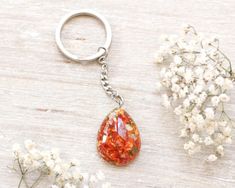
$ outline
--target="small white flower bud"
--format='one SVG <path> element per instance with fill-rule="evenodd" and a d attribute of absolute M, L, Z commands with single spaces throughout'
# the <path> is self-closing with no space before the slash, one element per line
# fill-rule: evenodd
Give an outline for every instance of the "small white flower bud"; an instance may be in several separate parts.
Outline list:
<path fill-rule="evenodd" d="M 205 110 L 205 114 L 207 119 L 213 119 L 215 115 L 213 108 L 206 108 Z"/>
<path fill-rule="evenodd" d="M 206 146 L 211 145 L 214 143 L 214 142 L 209 135 L 208 137 L 206 137 L 204 141 L 205 145 L 208 145 Z"/>
<path fill-rule="evenodd" d="M 220 86 L 223 86 L 224 82 L 224 78 L 221 76 L 220 76 L 216 78 L 215 83 Z"/>
<path fill-rule="evenodd" d="M 183 128 L 180 132 L 180 137 L 183 138 L 187 137 L 188 135 L 187 131 L 184 129 Z"/>
<path fill-rule="evenodd" d="M 208 156 L 207 161 L 209 162 L 213 162 L 217 160 L 217 157 L 213 154 L 212 154 Z"/>
<path fill-rule="evenodd" d="M 224 89 L 229 90 L 233 88 L 233 83 L 231 79 L 226 78 L 224 82 Z"/>
<path fill-rule="evenodd" d="M 12 147 L 13 152 L 15 153 L 19 153 L 21 150 L 21 148 L 19 144 L 17 143 L 15 143 Z"/>
<path fill-rule="evenodd" d="M 223 94 L 220 95 L 219 98 L 222 102 L 228 102 L 230 99 L 228 95 L 227 97 L 227 95 L 223 93 Z"/>
<path fill-rule="evenodd" d="M 182 58 L 180 56 L 176 55 L 174 57 L 174 62 L 177 66 L 178 65 L 182 63 Z"/>
<path fill-rule="evenodd" d="M 216 105 L 217 107 L 220 101 L 220 98 L 217 96 L 215 96 L 211 98 L 212 105 L 216 107 Z"/>
<path fill-rule="evenodd" d="M 194 142 L 198 142 L 200 138 L 198 134 L 194 134 L 193 133 L 192 138 L 194 141 Z"/>
<path fill-rule="evenodd" d="M 231 128 L 227 126 L 227 127 L 224 128 L 223 131 L 224 136 L 228 137 L 231 136 Z"/>
<path fill-rule="evenodd" d="M 177 115 L 181 115 L 182 113 L 182 109 L 181 105 L 177 107 L 176 107 L 174 111 L 175 114 Z"/>
<path fill-rule="evenodd" d="M 223 156 L 224 154 L 224 147 L 222 145 L 218 145 L 220 146 L 217 146 L 216 150 L 219 155 Z"/>
<path fill-rule="evenodd" d="M 51 188 L 60 188 L 56 185 L 51 185 Z"/>
<path fill-rule="evenodd" d="M 36 144 L 31 140 L 25 140 L 24 145 L 25 143 L 25 147 L 28 151 L 31 150 L 36 147 Z"/>
<path fill-rule="evenodd" d="M 155 57 L 155 59 L 156 63 L 160 64 L 163 63 L 164 59 L 160 54 L 156 54 Z"/>

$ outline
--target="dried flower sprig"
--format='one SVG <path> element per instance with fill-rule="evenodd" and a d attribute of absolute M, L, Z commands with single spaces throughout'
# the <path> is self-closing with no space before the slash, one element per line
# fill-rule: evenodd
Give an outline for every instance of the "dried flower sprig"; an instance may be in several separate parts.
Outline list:
<path fill-rule="evenodd" d="M 65 162 L 61 159 L 60 154 L 58 149 L 51 149 L 50 151 L 44 150 L 39 150 L 37 145 L 31 140 L 25 140 L 23 149 L 19 144 L 13 144 L 14 163 L 13 168 L 20 176 L 20 180 L 17 188 L 21 188 L 23 184 L 28 188 L 34 188 L 38 187 L 39 183 L 45 178 L 49 179 L 51 183 L 50 187 L 53 188 L 112 188 L 109 182 L 105 182 L 105 178 L 104 174 L 100 171 L 93 175 L 86 173 L 82 173 L 80 169 L 79 163 L 76 159 L 69 162 Z M 33 183 L 29 184 L 28 180 L 34 181 Z"/>
<path fill-rule="evenodd" d="M 235 79 L 235 75 L 232 69 L 232 65 L 230 59 L 219 49 L 219 40 L 214 37 L 208 38 L 201 34 L 197 33 L 194 27 L 187 25 L 183 28 L 183 32 L 178 36 L 173 35 L 162 37 L 163 43 L 156 55 L 156 62 L 162 65 L 160 76 L 161 81 L 157 84 L 158 90 L 164 91 L 162 97 L 163 105 L 167 108 L 173 109 L 174 113 L 179 117 L 180 121 L 183 125 L 180 136 L 187 140 L 183 148 L 191 155 L 201 151 L 206 148 L 213 152 L 206 159 L 211 162 L 218 160 L 216 159 L 224 155 L 224 145 L 232 142 L 231 132 L 233 127 L 231 119 L 225 110 L 224 106 L 230 99 L 227 92 L 233 88 L 233 83 Z"/>

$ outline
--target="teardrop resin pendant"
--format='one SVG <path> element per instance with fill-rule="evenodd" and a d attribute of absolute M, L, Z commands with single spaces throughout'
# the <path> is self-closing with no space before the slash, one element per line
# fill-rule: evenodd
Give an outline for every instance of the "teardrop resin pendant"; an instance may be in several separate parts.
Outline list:
<path fill-rule="evenodd" d="M 130 116 L 125 110 L 121 108 L 117 108 L 110 112 L 104 120 L 99 130 L 97 140 L 98 140 L 97 147 L 98 151 L 102 157 L 107 161 L 118 166 L 126 165 L 130 162 L 133 161 L 139 152 L 140 151 L 141 143 L 140 135 L 137 127 L 135 123 Z"/>

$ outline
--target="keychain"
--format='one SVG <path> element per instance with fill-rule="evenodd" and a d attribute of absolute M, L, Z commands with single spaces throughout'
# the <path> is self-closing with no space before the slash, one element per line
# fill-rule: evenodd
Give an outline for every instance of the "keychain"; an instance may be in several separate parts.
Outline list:
<path fill-rule="evenodd" d="M 130 115 L 126 112 L 122 106 L 124 105 L 124 101 L 121 95 L 109 84 L 108 77 L 108 65 L 106 59 L 111 43 L 112 39 L 112 35 L 111 28 L 107 20 L 101 15 L 93 11 L 87 10 L 81 10 L 69 14 L 62 19 L 56 31 L 56 42 L 59 49 L 66 57 L 76 62 L 83 63 L 88 63 L 96 61 L 101 67 L 101 84 L 106 94 L 110 97 L 116 102 L 118 106 L 109 113 L 105 118 L 98 132 L 97 141 L 97 147 L 98 151 L 102 158 L 109 162 L 118 166 L 126 165 L 135 159 L 140 150 L 141 145 L 141 141 L 139 132 L 137 127 Z M 64 25 L 71 19 L 79 16 L 90 16 L 95 18 L 99 20 L 103 25 L 105 29 L 106 36 L 106 40 L 103 46 L 99 47 L 97 52 L 93 55 L 83 58 L 73 54 L 66 49 L 63 44 L 61 40 L 61 33 Z"/>

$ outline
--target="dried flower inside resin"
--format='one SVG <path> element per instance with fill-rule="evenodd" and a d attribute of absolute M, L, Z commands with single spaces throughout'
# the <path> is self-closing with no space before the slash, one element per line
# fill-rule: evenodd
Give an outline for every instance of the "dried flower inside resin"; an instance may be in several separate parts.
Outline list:
<path fill-rule="evenodd" d="M 18 144 L 13 144 L 14 162 L 13 170 L 17 172 L 21 176 L 18 184 L 18 188 L 24 187 L 31 188 L 35 188 L 46 178 L 51 184 L 47 187 L 56 188 L 111 188 L 110 183 L 104 182 L 105 178 L 104 174 L 100 171 L 93 175 L 86 173 L 82 173 L 80 169 L 79 163 L 76 159 L 69 162 L 65 162 L 60 158 L 60 154 L 58 149 L 44 150 L 39 150 L 37 146 L 34 142 L 30 140 L 26 140 L 23 148 Z"/>
<path fill-rule="evenodd" d="M 182 125 L 180 136 L 186 139 L 186 143 L 184 145 L 184 149 L 191 155 L 203 151 L 212 153 L 206 159 L 212 162 L 217 160 L 217 158 L 224 155 L 224 145 L 232 142 L 231 132 L 232 130 L 232 121 L 225 110 L 225 103 L 229 102 L 230 98 L 228 92 L 233 88 L 233 84 L 235 77 L 230 60 L 219 48 L 219 40 L 214 37 L 205 37 L 204 35 L 197 33 L 194 27 L 188 25 L 183 28 L 183 32 L 178 36 L 162 36 L 163 44 L 156 55 L 156 62 L 161 64 L 160 81 L 157 85 L 158 89 L 163 91 L 162 98 L 162 104 L 167 108 L 171 108 L 179 118 Z"/>

